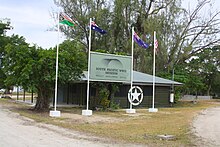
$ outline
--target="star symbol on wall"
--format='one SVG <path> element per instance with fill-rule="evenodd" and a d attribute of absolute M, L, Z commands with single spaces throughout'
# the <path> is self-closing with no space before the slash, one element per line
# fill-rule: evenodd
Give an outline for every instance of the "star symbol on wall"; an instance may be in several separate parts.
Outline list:
<path fill-rule="evenodd" d="M 138 94 L 137 89 L 135 89 L 134 93 L 131 93 L 132 99 L 132 101 L 136 101 L 135 100 L 139 101 L 139 97 L 141 93 L 139 93 Z"/>
<path fill-rule="evenodd" d="M 132 86 L 134 87 L 131 87 L 128 93 L 128 99 L 131 104 L 135 106 L 139 105 L 142 101 L 143 99 L 143 92 L 141 88 L 137 86 Z"/>

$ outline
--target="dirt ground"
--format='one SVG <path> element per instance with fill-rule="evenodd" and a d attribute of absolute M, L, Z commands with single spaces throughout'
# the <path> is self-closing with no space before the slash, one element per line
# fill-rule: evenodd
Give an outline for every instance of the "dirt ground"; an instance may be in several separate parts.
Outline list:
<path fill-rule="evenodd" d="M 38 123 L 30 119 L 23 117 L 16 113 L 11 112 L 7 108 L 3 107 L 0 105 L 0 141 L 0 146 L 3 147 L 28 147 L 30 146 L 35 147 L 44 146 L 69 147 L 76 147 L 87 146 L 91 147 L 120 146 L 120 147 L 127 146 L 139 146 L 141 145 L 119 143 L 111 140 L 95 137 L 88 134 L 84 134 L 80 132 L 67 130 L 53 125 Z"/>
<path fill-rule="evenodd" d="M 133 147 L 140 146 L 142 145 L 124 143 L 104 138 L 97 137 L 92 135 L 63 128 L 52 125 L 37 122 L 31 119 L 23 117 L 16 113 L 10 111 L 10 105 L 8 106 L 0 105 L 0 147 L 6 147 L 10 146 L 12 147 L 17 146 L 15 147 L 37 146 L 35 147 L 44 146 L 57 146 L 55 147 L 64 146 L 78 147 L 85 146 L 93 147 L 118 146 L 122 147 L 126 146 Z M 192 126 L 192 132 L 198 137 L 191 137 L 195 139 L 193 144 L 200 147 L 207 147 L 205 146 L 215 147 L 220 146 L 220 107 L 213 107 L 200 112 L 193 121 Z M 130 117 L 121 118 L 119 117 L 109 117 L 107 116 L 103 117 L 100 115 L 93 115 L 93 117 L 86 117 L 79 114 L 67 113 L 62 113 L 62 118 L 64 118 L 59 121 L 70 121 L 70 123 L 78 123 L 82 124 L 87 123 L 91 124 L 121 122 L 126 121 L 126 119 L 134 119 L 137 117 L 142 117 L 141 113 L 133 115 Z M 152 115 L 150 114 L 144 114 L 147 115 Z M 129 115 L 128 113 L 124 115 Z"/>
<path fill-rule="evenodd" d="M 198 138 L 198 140 L 196 141 L 197 146 L 208 147 L 219 147 L 220 145 L 220 107 L 216 107 L 214 108 L 210 108 L 203 111 L 194 119 L 193 124 L 193 131 Z"/>

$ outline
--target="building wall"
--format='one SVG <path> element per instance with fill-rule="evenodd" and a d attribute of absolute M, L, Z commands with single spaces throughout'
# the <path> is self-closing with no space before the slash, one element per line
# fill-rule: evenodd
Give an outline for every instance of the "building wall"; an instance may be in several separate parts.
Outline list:
<path fill-rule="evenodd" d="M 86 97 L 87 87 L 86 83 L 73 83 L 71 84 L 64 85 L 60 87 L 59 86 L 58 97 L 58 104 L 72 104 L 82 106 L 82 105 L 86 105 Z M 168 107 L 169 105 L 170 86 L 156 86 L 155 93 L 155 107 Z M 127 98 L 127 95 L 130 88 L 130 85 L 121 85 L 118 92 L 116 92 L 114 97 L 112 101 L 117 104 L 119 104 L 121 108 L 129 108 L 130 104 Z M 149 108 L 152 107 L 152 86 L 138 86 L 142 88 L 144 96 L 142 103 L 138 106 L 133 107 L 145 107 Z M 95 88 L 90 87 L 90 103 L 94 100 L 96 92 Z"/>
<path fill-rule="evenodd" d="M 169 102 L 170 88 L 169 86 L 156 86 L 155 91 L 155 107 L 167 107 L 169 106 Z M 115 103 L 120 105 L 120 107 L 125 108 L 129 108 L 130 104 L 127 97 L 128 90 L 130 89 L 130 86 L 121 86 L 119 90 L 115 95 L 114 101 Z M 143 91 L 144 96 L 143 100 L 141 104 L 137 106 L 134 106 L 134 108 L 137 107 L 145 107 L 149 108 L 152 107 L 152 92 L 153 94 L 152 90 L 152 86 L 139 86 Z"/>
<path fill-rule="evenodd" d="M 61 104 L 67 104 L 80 105 L 78 106 L 85 105 L 86 103 L 86 84 L 84 83 L 71 83 L 73 84 L 69 84 L 63 85 L 59 87 L 58 96 L 58 103 Z"/>

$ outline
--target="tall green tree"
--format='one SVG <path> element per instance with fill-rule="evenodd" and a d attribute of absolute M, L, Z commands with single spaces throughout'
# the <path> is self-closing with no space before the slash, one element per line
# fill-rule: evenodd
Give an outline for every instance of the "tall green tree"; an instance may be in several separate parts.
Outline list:
<path fill-rule="evenodd" d="M 36 89 L 37 95 L 38 95 L 36 104 L 34 109 L 40 111 L 44 110 L 48 110 L 51 99 L 53 96 L 55 77 L 55 68 L 56 52 L 56 48 L 52 48 L 48 50 L 46 50 L 36 46 L 31 46 L 25 42 L 25 40 L 21 37 L 15 36 L 14 43 L 7 45 L 6 49 L 6 53 L 4 65 L 5 65 L 3 69 L 7 76 L 6 82 L 10 85 L 19 85 L 25 88 L 29 88 L 30 87 Z M 58 78 L 59 83 L 65 83 L 78 78 L 81 74 L 85 67 L 85 53 L 82 51 L 82 47 L 76 42 L 67 40 L 60 45 L 59 59 L 59 80 Z"/>
<path fill-rule="evenodd" d="M 208 48 L 196 54 L 196 57 L 190 61 L 189 65 L 191 72 L 196 72 L 198 77 L 202 78 L 203 83 L 206 85 L 206 95 L 210 95 L 211 91 L 212 91 L 212 87 L 214 84 L 219 72 L 220 72 L 220 59 L 219 46 L 215 46 L 217 47 L 209 48 Z"/>
<path fill-rule="evenodd" d="M 4 80 L 5 82 L 6 76 L 2 69 L 4 60 L 5 52 L 5 46 L 10 43 L 10 39 L 7 35 L 6 37 L 6 30 L 7 32 L 10 28 L 11 30 L 10 22 L 6 19 L 2 20 L 0 20 L 0 89 L 3 88 L 7 89 L 11 86 L 6 86 Z"/>
<path fill-rule="evenodd" d="M 109 11 L 110 7 L 105 0 L 70 0 L 72 1 L 66 0 L 61 0 L 59 4 L 57 0 L 54 0 L 55 4 L 56 4 L 62 8 L 64 12 L 65 13 L 76 22 L 77 26 L 76 25 L 76 29 L 70 29 L 65 26 L 62 26 L 61 29 L 64 33 L 69 39 L 73 39 L 77 41 L 83 45 L 84 47 L 84 51 L 86 52 L 88 51 L 89 41 L 89 21 L 91 17 L 96 23 L 98 25 L 103 29 L 109 32 L 108 25 L 109 27 L 110 19 L 110 15 L 111 13 Z M 92 32 L 92 50 L 101 49 L 109 49 L 106 47 L 112 44 L 108 42 L 110 36 L 104 35 L 103 37 L 99 37 L 102 36 L 98 33 Z"/>
<path fill-rule="evenodd" d="M 165 0 L 161 1 L 151 0 L 147 1 L 143 0 L 116 0 L 112 1 L 108 0 L 104 1 L 104 0 L 62 0 L 58 5 L 62 7 L 65 12 L 73 19 L 77 20 L 78 24 L 78 27 L 75 31 L 64 28 L 62 31 L 70 38 L 80 42 L 84 45 L 85 53 L 88 48 L 88 22 L 90 17 L 98 23 L 102 28 L 107 30 L 108 34 L 103 37 L 98 34 L 93 32 L 92 41 L 92 50 L 100 49 L 108 51 L 109 53 L 124 52 L 124 54 L 130 55 L 131 51 L 131 29 L 134 25 L 135 30 L 142 40 L 143 40 L 150 44 L 149 49 L 145 50 L 135 44 L 134 55 L 134 69 L 146 73 L 152 73 L 152 64 L 153 58 L 152 54 L 153 46 L 153 32 L 157 31 L 157 39 L 159 43 L 159 51 L 156 57 L 156 73 L 159 74 L 165 72 L 170 73 L 173 68 L 178 69 L 184 65 L 189 68 L 187 62 L 191 61 L 192 57 L 196 56 L 208 48 L 212 48 L 220 43 L 220 39 L 218 34 L 220 31 L 219 27 L 220 21 L 218 18 L 220 12 L 212 10 L 212 1 L 206 0 L 199 0 L 196 5 L 188 9 L 182 7 L 182 0 Z M 204 10 L 207 10 L 207 15 L 202 14 Z"/>

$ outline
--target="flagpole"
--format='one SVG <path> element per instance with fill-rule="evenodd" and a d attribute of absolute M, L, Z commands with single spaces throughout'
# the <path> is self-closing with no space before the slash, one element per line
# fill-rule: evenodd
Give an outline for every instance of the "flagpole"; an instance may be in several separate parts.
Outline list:
<path fill-rule="evenodd" d="M 55 95 L 54 102 L 54 111 L 50 111 L 50 116 L 53 117 L 60 117 L 61 114 L 59 113 L 61 112 L 56 110 L 57 104 L 57 97 L 58 81 L 58 62 L 59 46 L 59 42 L 60 26 L 59 21 L 60 13 L 60 9 L 58 9 L 58 14 L 57 18 L 58 18 L 57 22 L 58 26 L 58 33 L 57 44 L 56 59 L 56 69 L 55 84 L 55 92 L 54 97 Z"/>
<path fill-rule="evenodd" d="M 88 57 L 88 67 L 87 82 L 87 97 L 86 106 L 86 110 L 82 110 L 82 115 L 88 116 L 92 115 L 92 110 L 89 110 L 89 99 L 90 87 L 89 89 L 90 81 L 90 58 L 91 44 L 91 26 L 92 18 L 90 18 L 89 25 L 89 42 Z"/>
<path fill-rule="evenodd" d="M 153 93 L 152 104 L 152 108 L 149 108 L 149 112 L 156 112 L 158 111 L 157 107 L 156 109 L 154 105 L 155 101 L 155 54 L 156 50 L 155 52 L 156 48 L 155 46 L 156 36 L 156 31 L 154 31 L 154 43 L 153 58 Z"/>
<path fill-rule="evenodd" d="M 89 92 L 90 88 L 89 90 L 90 80 L 90 58 L 91 44 L 91 21 L 92 21 L 90 17 L 89 31 L 89 43 L 88 58 L 88 73 L 87 77 L 88 75 L 87 80 L 87 103 L 86 110 L 88 110 L 89 106 L 89 94 L 90 90 Z"/>
<path fill-rule="evenodd" d="M 132 59 L 131 60 L 131 90 L 133 86 L 133 57 L 134 43 L 133 37 L 134 35 L 134 27 L 132 27 L 132 48 L 131 52 L 132 50 L 131 55 Z M 130 104 L 130 109 L 132 109 L 132 104 Z"/>
<path fill-rule="evenodd" d="M 56 61 L 56 74 L 55 89 L 55 98 L 54 111 L 56 111 L 57 103 L 57 91 L 58 81 L 57 83 L 58 79 L 58 60 L 59 46 L 59 38 L 60 30 L 59 17 L 59 13 L 58 15 L 58 36 L 57 43 L 58 41 L 57 46 Z"/>
<path fill-rule="evenodd" d="M 153 58 L 153 98 L 152 107 L 154 110 L 154 106 L 155 94 L 155 49 L 156 51 L 155 45 L 156 37 L 156 33 L 154 30 L 154 45 Z"/>
<path fill-rule="evenodd" d="M 133 40 L 134 34 L 134 27 L 132 27 L 132 42 L 131 57 L 131 76 L 130 89 L 132 89 L 133 85 L 133 57 L 134 43 L 134 38 Z M 127 108 L 126 113 L 136 113 L 136 110 L 134 109 L 132 109 L 132 105 L 130 102 L 130 109 L 128 109 Z M 131 92 L 132 94 L 132 91 Z"/>

